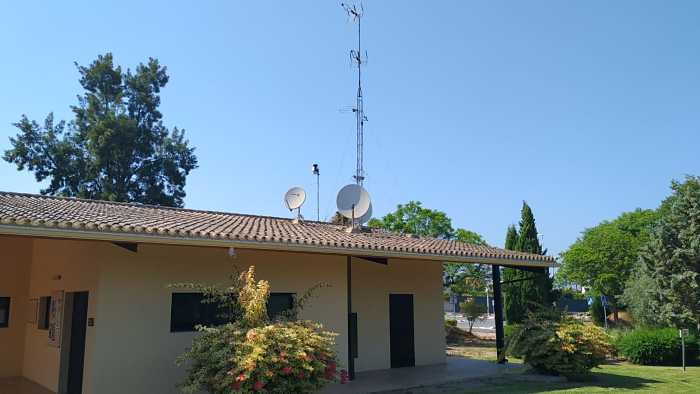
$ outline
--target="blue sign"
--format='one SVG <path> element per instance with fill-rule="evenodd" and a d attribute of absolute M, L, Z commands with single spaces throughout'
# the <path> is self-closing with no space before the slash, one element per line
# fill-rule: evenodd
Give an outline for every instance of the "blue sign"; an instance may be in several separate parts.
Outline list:
<path fill-rule="evenodd" d="M 607 307 L 608 305 L 608 300 L 606 296 L 602 295 L 601 296 L 601 302 L 603 306 Z"/>

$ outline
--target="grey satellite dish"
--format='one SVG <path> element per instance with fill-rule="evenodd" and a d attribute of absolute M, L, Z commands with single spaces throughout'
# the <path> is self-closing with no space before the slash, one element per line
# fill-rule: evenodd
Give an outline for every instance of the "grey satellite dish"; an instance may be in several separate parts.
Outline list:
<path fill-rule="evenodd" d="M 369 195 L 365 189 L 361 186 L 356 184 L 350 184 L 343 187 L 339 192 L 337 196 L 337 206 L 339 214 L 351 219 L 358 219 L 364 216 L 370 208 L 371 203 Z"/>
<path fill-rule="evenodd" d="M 294 220 L 294 223 L 300 223 L 303 219 L 300 212 L 300 208 L 305 201 L 306 195 L 304 189 L 300 187 L 294 187 L 289 189 L 285 195 L 285 204 L 290 211 L 297 209 L 297 216 Z"/>
<path fill-rule="evenodd" d="M 287 191 L 284 198 L 286 207 L 291 211 L 297 209 L 301 207 L 305 201 L 306 195 L 304 189 L 300 187 L 293 187 Z"/>
<path fill-rule="evenodd" d="M 358 220 L 358 223 L 363 224 L 367 222 L 371 219 L 372 215 L 372 205 L 370 201 L 369 207 L 366 213 L 356 220 Z"/>

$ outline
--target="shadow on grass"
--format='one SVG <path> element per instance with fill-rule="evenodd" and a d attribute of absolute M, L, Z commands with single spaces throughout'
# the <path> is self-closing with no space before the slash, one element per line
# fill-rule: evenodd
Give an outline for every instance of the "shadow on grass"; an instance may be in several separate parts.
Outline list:
<path fill-rule="evenodd" d="M 654 383 L 660 383 L 656 380 L 636 377 L 623 376 L 601 372 L 594 372 L 588 379 L 577 381 L 548 381 L 548 377 L 537 375 L 515 375 L 477 381 L 473 381 L 468 385 L 461 385 L 462 390 L 451 391 L 449 387 L 442 386 L 443 391 L 435 391 L 439 392 L 480 393 L 520 393 L 525 394 L 578 389 L 595 389 L 625 389 L 632 390 L 645 388 Z M 457 389 L 453 385 L 452 390 Z"/>

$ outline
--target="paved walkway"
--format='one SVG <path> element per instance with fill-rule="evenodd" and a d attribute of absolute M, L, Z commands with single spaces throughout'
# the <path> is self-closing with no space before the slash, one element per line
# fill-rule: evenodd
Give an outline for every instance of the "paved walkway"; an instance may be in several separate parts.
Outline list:
<path fill-rule="evenodd" d="M 343 385 L 336 383 L 328 386 L 320 393 L 325 394 L 355 394 L 378 393 L 386 391 L 399 390 L 464 380 L 497 377 L 509 370 L 521 368 L 521 366 L 512 364 L 499 365 L 492 362 L 455 357 L 447 357 L 447 363 L 436 365 L 363 372 L 357 373 L 355 380 Z"/>
<path fill-rule="evenodd" d="M 19 378 L 10 378 L 0 379 L 0 394 L 55 394 L 42 386 L 41 386 L 26 379 L 17 377 Z"/>

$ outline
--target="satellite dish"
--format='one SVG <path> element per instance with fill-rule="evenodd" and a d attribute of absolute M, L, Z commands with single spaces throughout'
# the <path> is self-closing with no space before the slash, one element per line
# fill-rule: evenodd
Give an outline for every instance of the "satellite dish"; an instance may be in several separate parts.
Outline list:
<path fill-rule="evenodd" d="M 284 198 L 286 207 L 291 211 L 297 209 L 301 207 L 305 201 L 306 195 L 304 189 L 300 187 L 293 187 L 287 191 Z"/>
<path fill-rule="evenodd" d="M 371 219 L 372 215 L 372 205 L 370 201 L 370 203 L 367 212 L 358 219 L 358 223 L 363 224 L 367 222 Z"/>
<path fill-rule="evenodd" d="M 361 186 L 356 184 L 350 184 L 343 187 L 339 192 L 337 198 L 337 206 L 339 214 L 351 219 L 358 219 L 364 216 L 369 210 L 371 204 L 369 195 L 365 189 Z"/>

